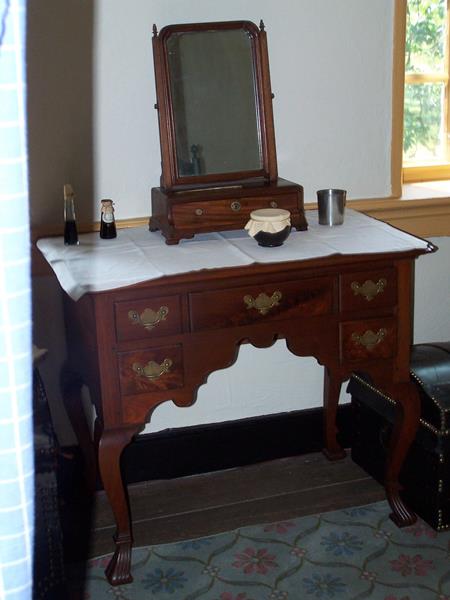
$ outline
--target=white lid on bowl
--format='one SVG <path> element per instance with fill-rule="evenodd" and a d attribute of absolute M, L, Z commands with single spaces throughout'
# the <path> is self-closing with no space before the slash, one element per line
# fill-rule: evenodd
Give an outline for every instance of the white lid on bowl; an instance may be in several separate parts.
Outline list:
<path fill-rule="evenodd" d="M 264 222 L 273 222 L 284 221 L 290 218 L 290 213 L 288 210 L 276 208 L 268 208 L 266 209 L 261 209 L 255 210 L 251 212 L 250 217 L 253 221 Z"/>
<path fill-rule="evenodd" d="M 290 212 L 287 210 L 275 208 L 269 208 L 267 209 L 259 209 L 251 212 L 250 219 L 245 226 L 245 228 L 252 237 L 261 231 L 269 233 L 276 233 L 291 225 L 290 216 Z"/>

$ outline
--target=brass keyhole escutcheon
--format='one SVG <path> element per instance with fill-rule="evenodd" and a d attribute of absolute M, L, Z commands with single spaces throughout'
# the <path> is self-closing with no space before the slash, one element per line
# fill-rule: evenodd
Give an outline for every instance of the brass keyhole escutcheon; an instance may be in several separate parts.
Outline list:
<path fill-rule="evenodd" d="M 233 201 L 230 206 L 231 206 L 231 209 L 236 212 L 240 211 L 241 207 L 241 203 L 237 201 Z"/>

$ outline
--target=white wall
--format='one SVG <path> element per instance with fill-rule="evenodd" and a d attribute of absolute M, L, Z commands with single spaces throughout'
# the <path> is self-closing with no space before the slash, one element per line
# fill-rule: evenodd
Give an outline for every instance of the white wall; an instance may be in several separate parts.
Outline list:
<path fill-rule="evenodd" d="M 450 341 L 450 237 L 437 237 L 432 240 L 438 248 L 437 254 L 420 256 L 416 262 L 415 281 L 414 343 L 419 343 L 429 341 Z"/>
<path fill-rule="evenodd" d="M 215 20 L 248 19 L 258 23 L 263 17 L 267 30 L 274 105 L 279 175 L 304 184 L 306 200 L 312 200 L 316 189 L 331 186 L 348 188 L 350 197 L 378 197 L 390 195 L 391 72 L 392 56 L 393 4 L 392 0 L 278 0 L 228 0 L 224 2 L 173 0 L 97 0 L 93 5 L 75 0 L 30 0 L 28 80 L 30 95 L 30 159 L 32 224 L 45 227 L 61 224 L 62 185 L 69 181 L 75 186 L 80 221 L 98 218 L 100 198 L 109 197 L 115 201 L 117 219 L 150 215 L 149 188 L 159 184 L 160 159 L 151 46 L 151 27 L 154 22 L 159 28 L 170 23 Z M 155 411 L 150 430 L 307 408 L 321 404 L 322 370 L 313 359 L 299 359 L 288 353 L 282 340 L 269 349 L 261 350 L 243 345 L 235 366 L 211 375 L 207 384 L 200 388 L 196 406 L 184 410 L 166 402 Z M 449 308 L 450 238 L 438 238 L 439 253 L 418 260 L 416 288 L 416 339 L 450 339 Z M 50 351 L 41 367 L 60 431 L 65 420 L 58 393 L 58 371 L 65 354 L 60 292 L 52 277 L 37 277 L 34 282 L 35 342 Z"/>
<path fill-rule="evenodd" d="M 305 200 L 313 201 L 316 189 L 327 187 L 345 187 L 351 198 L 388 196 L 390 191 L 391 69 L 392 60 L 393 4 L 392 0 L 313 0 L 231 0 L 224 2 L 173 0 L 133 0 L 133 10 L 122 0 L 98 0 L 95 5 L 94 117 L 94 189 L 96 198 L 111 197 L 115 200 L 117 218 L 149 215 L 149 188 L 158 184 L 160 173 L 159 139 L 156 114 L 151 41 L 151 27 L 154 22 L 159 29 L 169 23 L 245 19 L 258 23 L 262 17 L 267 29 L 272 87 L 275 94 L 274 113 L 279 175 L 305 185 Z"/>

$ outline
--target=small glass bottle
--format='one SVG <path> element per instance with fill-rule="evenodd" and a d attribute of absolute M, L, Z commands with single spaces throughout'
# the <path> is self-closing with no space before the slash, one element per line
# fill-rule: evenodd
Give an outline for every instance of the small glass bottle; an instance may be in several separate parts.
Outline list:
<path fill-rule="evenodd" d="M 100 237 L 104 239 L 111 239 L 117 237 L 116 228 L 114 214 L 113 201 L 109 199 L 102 199 L 101 202 L 101 214 L 100 233 Z"/>
<path fill-rule="evenodd" d="M 79 243 L 78 236 L 74 203 L 74 192 L 72 186 L 69 184 L 65 184 L 64 187 L 64 245 L 78 245 Z"/>

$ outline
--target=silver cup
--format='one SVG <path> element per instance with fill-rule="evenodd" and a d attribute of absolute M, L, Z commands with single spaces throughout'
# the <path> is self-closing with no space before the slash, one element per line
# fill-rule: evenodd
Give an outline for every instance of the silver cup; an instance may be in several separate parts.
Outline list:
<path fill-rule="evenodd" d="M 346 190 L 338 189 L 325 189 L 317 191 L 318 205 L 318 222 L 322 225 L 333 226 L 342 224 L 344 220 L 344 213 L 346 201 Z"/>

